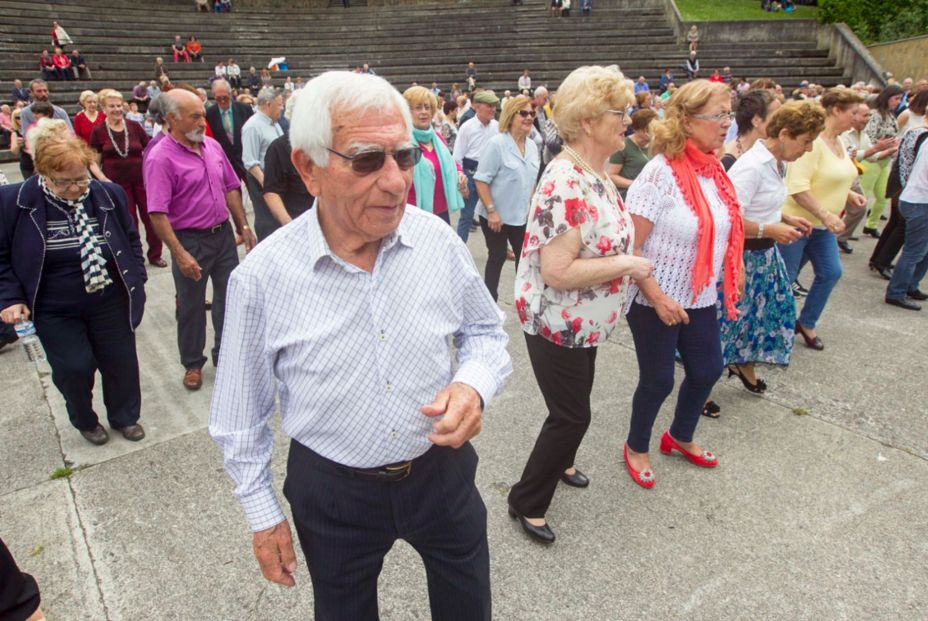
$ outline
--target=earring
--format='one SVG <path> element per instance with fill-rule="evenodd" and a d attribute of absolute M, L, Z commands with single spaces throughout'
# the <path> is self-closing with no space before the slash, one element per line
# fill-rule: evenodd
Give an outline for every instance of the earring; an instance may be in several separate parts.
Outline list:
<path fill-rule="evenodd" d="M 590 128 L 586 128 L 586 132 L 587 136 L 591 136 L 592 134 L 592 130 Z"/>

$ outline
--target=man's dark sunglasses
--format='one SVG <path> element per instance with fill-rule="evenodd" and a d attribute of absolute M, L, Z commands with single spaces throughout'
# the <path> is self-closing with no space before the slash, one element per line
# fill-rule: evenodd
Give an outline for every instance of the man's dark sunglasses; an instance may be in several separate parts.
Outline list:
<path fill-rule="evenodd" d="M 418 146 L 412 146 L 391 152 L 383 151 L 365 151 L 349 156 L 329 148 L 326 150 L 350 162 L 353 171 L 360 175 L 366 175 L 378 171 L 384 166 L 387 155 L 392 155 L 396 161 L 398 167 L 402 170 L 409 170 L 421 160 L 422 152 Z"/>

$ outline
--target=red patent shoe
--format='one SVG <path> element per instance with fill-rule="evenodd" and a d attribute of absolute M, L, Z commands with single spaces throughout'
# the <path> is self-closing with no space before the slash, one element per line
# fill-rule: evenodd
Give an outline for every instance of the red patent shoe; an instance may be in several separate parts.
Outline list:
<path fill-rule="evenodd" d="M 645 469 L 640 472 L 636 471 L 632 468 L 628 459 L 627 450 L 627 444 L 623 448 L 623 453 L 627 470 L 633 481 L 643 488 L 648 489 L 653 488 L 655 481 L 655 477 L 651 469 Z"/>
<path fill-rule="evenodd" d="M 718 464 L 718 459 L 716 455 L 709 451 L 703 451 L 702 455 L 698 455 L 688 452 L 679 445 L 676 440 L 671 437 L 668 430 L 662 437 L 660 444 L 660 452 L 668 456 L 674 450 L 679 452 L 692 463 L 698 466 L 706 468 L 715 468 Z"/>

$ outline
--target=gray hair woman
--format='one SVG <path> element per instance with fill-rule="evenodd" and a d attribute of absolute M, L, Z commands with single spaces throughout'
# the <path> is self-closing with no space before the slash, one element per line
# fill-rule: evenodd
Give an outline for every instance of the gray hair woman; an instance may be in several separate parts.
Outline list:
<path fill-rule="evenodd" d="M 561 152 L 546 168 L 533 195 L 515 286 L 515 304 L 536 379 L 549 411 L 519 482 L 512 487 L 508 499 L 510 514 L 531 538 L 547 545 L 556 539 L 545 518 L 559 481 L 578 487 L 586 487 L 590 480 L 574 467 L 575 456 L 591 420 L 590 396 L 593 383 L 597 346 L 606 340 L 617 324 L 627 279 L 648 279 L 652 267 L 648 260 L 633 256 L 634 227 L 616 189 L 604 171 L 608 157 L 624 145 L 628 123 L 627 108 L 633 100 L 632 86 L 617 67 L 585 66 L 574 71 L 561 83 L 554 112 L 564 144 Z M 527 110 L 524 105 L 513 110 Z"/>

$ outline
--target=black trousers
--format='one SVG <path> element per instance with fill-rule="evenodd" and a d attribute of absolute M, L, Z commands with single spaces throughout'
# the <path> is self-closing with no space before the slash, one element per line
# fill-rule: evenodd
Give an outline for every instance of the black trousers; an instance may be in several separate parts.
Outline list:
<path fill-rule="evenodd" d="M 636 303 L 632 304 L 627 319 L 633 337 L 639 369 L 639 382 L 633 398 L 631 419 L 627 445 L 636 452 L 647 454 L 654 422 L 663 403 L 672 391 L 674 386 L 675 352 L 679 351 L 686 375 L 680 388 L 670 435 L 683 442 L 691 442 L 704 405 L 722 372 L 723 364 L 719 325 L 716 306 L 686 310 L 690 323 L 668 326 L 662 322 L 654 308 Z"/>
<path fill-rule="evenodd" d="M 13 558 L 2 539 L 0 539 L 0 618 L 4 621 L 24 621 L 36 611 L 40 604 L 40 593 L 36 582 L 33 577 L 20 571 Z"/>
<path fill-rule="evenodd" d="M 294 523 L 313 583 L 316 621 L 374 621 L 378 620 L 377 583 L 384 557 L 398 538 L 406 541 L 421 555 L 426 569 L 431 613 L 433 621 L 491 621 L 489 557 L 486 529 L 486 508 L 473 482 L 479 458 L 469 442 L 459 449 L 435 446 L 414 461 L 409 476 L 397 482 L 354 478 L 340 466 L 293 440 L 290 447 L 284 493 L 292 508 Z"/>
<path fill-rule="evenodd" d="M 205 299 L 208 279 L 212 281 L 213 293 L 211 315 L 215 336 L 211 356 L 213 364 L 217 366 L 221 340 L 227 284 L 229 277 L 239 262 L 235 240 L 231 225 L 227 220 L 218 231 L 183 229 L 174 232 L 183 247 L 191 254 L 201 267 L 201 280 L 195 281 L 184 276 L 176 263 L 176 259 L 172 259 L 172 272 L 175 284 L 177 308 L 177 335 L 181 362 L 185 369 L 201 369 L 207 360 L 203 353 L 206 343 L 206 318 Z"/>
<path fill-rule="evenodd" d="M 526 226 L 512 226 L 503 224 L 499 233 L 490 230 L 488 220 L 481 215 L 480 224 L 485 240 L 488 252 L 488 256 L 485 268 L 485 283 L 494 300 L 498 300 L 498 288 L 501 272 L 507 256 L 507 241 L 512 248 L 515 258 L 515 266 L 517 270 L 525 233 Z"/>
<path fill-rule="evenodd" d="M 135 337 L 130 326 L 128 296 L 119 282 L 107 287 L 103 293 L 86 296 L 99 299 L 77 304 L 72 312 L 52 312 L 39 310 L 34 316 L 34 324 L 52 371 L 52 381 L 64 397 L 71 425 L 86 432 L 95 429 L 99 421 L 91 403 L 96 372 L 99 368 L 102 378 L 103 398 L 109 424 L 114 428 L 128 427 L 138 422 L 141 406 L 140 379 Z"/>
<path fill-rule="evenodd" d="M 883 230 L 871 256 L 870 263 L 880 267 L 888 268 L 892 265 L 902 248 L 905 237 L 905 220 L 899 212 L 899 197 L 891 199 L 891 210 L 889 220 Z"/>
<path fill-rule="evenodd" d="M 279 228 L 280 224 L 272 215 L 263 198 L 263 188 L 252 174 L 248 172 L 247 177 L 247 187 L 254 211 L 254 231 L 258 241 L 263 240 Z"/>
<path fill-rule="evenodd" d="M 548 413 L 519 482 L 510 489 L 509 504 L 519 514 L 533 518 L 543 518 L 550 504 L 562 473 L 574 464 L 577 451 L 591 421 L 590 397 L 593 386 L 597 348 L 567 348 L 556 345 L 540 336 L 525 334 L 526 343 L 534 374 L 548 409 Z"/>

